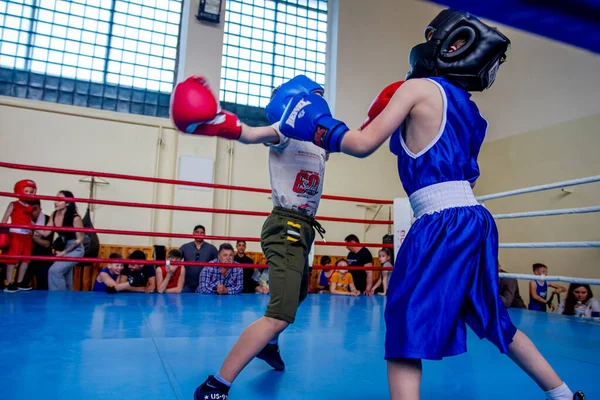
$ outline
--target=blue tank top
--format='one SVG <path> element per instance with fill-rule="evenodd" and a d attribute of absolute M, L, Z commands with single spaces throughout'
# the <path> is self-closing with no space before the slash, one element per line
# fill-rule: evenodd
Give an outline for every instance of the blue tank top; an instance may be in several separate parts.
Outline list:
<path fill-rule="evenodd" d="M 94 282 L 93 291 L 96 292 L 103 292 L 105 291 L 107 287 L 105 283 L 95 280 Z M 118 275 L 114 275 L 110 272 L 108 268 L 103 268 L 99 273 L 99 274 L 103 272 L 107 273 L 112 279 L 116 281 L 118 277 Z"/>
<path fill-rule="evenodd" d="M 532 298 L 530 293 L 530 301 L 528 307 L 529 310 L 542 311 L 546 311 L 546 304 L 538 301 Z M 541 285 L 535 280 L 536 287 L 536 291 L 537 295 L 545 299 L 547 298 L 547 289 L 548 285 L 546 281 Z"/>
<path fill-rule="evenodd" d="M 407 147 L 403 135 L 404 123 L 395 131 L 390 140 L 390 149 L 398 158 L 398 170 L 401 182 L 406 192 L 409 196 L 416 191 L 425 187 L 435 184 L 450 181 L 464 181 L 475 182 L 479 176 L 479 167 L 477 161 L 478 154 L 486 134 L 488 123 L 481 115 L 476 105 L 470 98 L 470 93 L 453 85 L 444 78 L 428 78 L 437 85 L 442 94 L 444 111 L 441 125 L 436 137 L 427 147 L 417 154 L 412 153 Z"/>

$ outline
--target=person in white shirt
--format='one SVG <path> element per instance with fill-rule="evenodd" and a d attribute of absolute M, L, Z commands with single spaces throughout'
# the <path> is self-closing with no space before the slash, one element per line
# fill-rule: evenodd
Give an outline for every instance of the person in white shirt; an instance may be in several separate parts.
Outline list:
<path fill-rule="evenodd" d="M 592 318 L 600 320 L 600 302 L 593 297 L 593 293 L 589 285 L 585 284 L 575 284 L 570 284 L 566 298 L 561 301 L 557 310 L 557 313 L 565 315 L 571 315 L 581 317 Z"/>

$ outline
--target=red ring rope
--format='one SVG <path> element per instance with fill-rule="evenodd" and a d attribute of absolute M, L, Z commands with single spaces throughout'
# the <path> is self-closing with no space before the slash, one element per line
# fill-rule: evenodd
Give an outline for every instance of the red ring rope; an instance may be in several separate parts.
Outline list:
<path fill-rule="evenodd" d="M 238 191 L 265 193 L 271 194 L 272 191 L 269 189 L 230 185 L 215 184 L 160 178 L 149 177 L 134 175 L 112 173 L 48 167 L 12 163 L 0 162 L 0 167 L 13 169 L 42 172 L 51 172 L 72 175 L 81 175 L 105 178 L 109 178 L 148 182 L 168 184 L 173 184 L 200 187 L 216 189 L 224 189 Z M 382 200 L 332 195 L 322 195 L 322 199 L 353 202 L 377 204 L 393 204 L 393 200 Z"/>
<path fill-rule="evenodd" d="M 159 264 L 166 264 L 165 260 L 140 260 L 93 258 L 57 256 L 33 256 L 11 255 L 0 254 L 0 261 L 54 261 L 63 261 L 83 263 L 113 263 L 154 265 Z M 193 262 L 179 261 L 171 261 L 170 265 L 197 266 L 216 266 L 230 268 L 268 268 L 268 264 L 248 264 L 226 263 Z M 352 270 L 369 270 L 390 271 L 394 267 L 360 267 L 346 266 L 342 268 L 338 266 L 313 266 L 314 269 L 320 269 L 333 270 L 337 269 Z"/>
<path fill-rule="evenodd" d="M 53 201 L 67 201 L 92 204 L 111 205 L 115 206 L 128 207 L 158 209 L 181 211 L 202 212 L 209 213 L 260 216 L 265 217 L 271 214 L 268 212 L 264 212 L 240 210 L 233 210 L 214 208 L 208 208 L 145 203 L 129 202 L 95 199 L 62 197 L 58 196 L 34 195 L 20 195 L 10 192 L 0 192 L 0 197 L 18 197 L 24 200 L 31 200 L 35 199 Z M 357 219 L 334 217 L 319 216 L 314 219 L 321 221 L 355 223 L 381 225 L 392 225 L 394 221 L 388 220 L 375 220 Z"/>
<path fill-rule="evenodd" d="M 35 230 L 55 231 L 60 232 L 77 232 L 92 233 L 109 234 L 133 236 L 164 237 L 174 238 L 216 240 L 233 241 L 260 242 L 260 238 L 202 235 L 185 234 L 175 233 L 159 232 L 139 231 L 92 228 L 61 227 L 33 225 L 24 225 L 4 223 L 0 223 L 0 228 L 9 228 Z M 394 244 L 370 243 L 360 243 L 360 247 L 370 247 L 393 248 Z M 348 242 L 337 242 L 315 241 L 315 245 L 332 246 L 347 246 Z"/>

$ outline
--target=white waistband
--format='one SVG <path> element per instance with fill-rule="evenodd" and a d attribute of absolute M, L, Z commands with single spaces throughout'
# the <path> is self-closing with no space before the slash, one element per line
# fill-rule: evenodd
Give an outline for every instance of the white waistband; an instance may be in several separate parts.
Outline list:
<path fill-rule="evenodd" d="M 23 234 L 25 235 L 30 233 L 31 232 L 27 229 L 10 228 L 9 231 L 9 232 L 19 234 Z"/>
<path fill-rule="evenodd" d="M 410 204 L 417 219 L 426 214 L 431 214 L 448 208 L 473 206 L 478 204 L 471 187 L 469 181 L 449 181 L 425 187 L 413 193 L 409 198 Z"/>

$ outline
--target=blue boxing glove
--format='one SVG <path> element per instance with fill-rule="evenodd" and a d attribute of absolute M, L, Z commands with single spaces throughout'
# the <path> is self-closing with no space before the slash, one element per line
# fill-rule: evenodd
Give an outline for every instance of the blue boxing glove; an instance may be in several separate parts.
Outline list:
<path fill-rule="evenodd" d="M 346 124 L 333 118 L 327 103 L 320 95 L 312 93 L 307 95 L 299 94 L 293 97 L 286 109 L 280 122 L 280 130 L 283 135 L 298 140 L 311 142 L 329 152 L 340 152 L 342 140 L 345 134 L 349 129 Z"/>
<path fill-rule="evenodd" d="M 273 124 L 280 121 L 285 110 L 291 99 L 298 94 L 303 94 L 307 95 L 311 93 L 324 93 L 324 88 L 304 75 L 299 75 L 281 85 L 274 90 L 269 103 L 265 109 L 265 113 L 268 120 Z"/>

